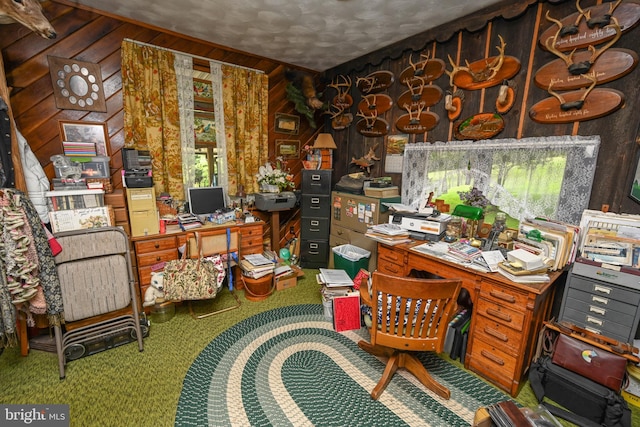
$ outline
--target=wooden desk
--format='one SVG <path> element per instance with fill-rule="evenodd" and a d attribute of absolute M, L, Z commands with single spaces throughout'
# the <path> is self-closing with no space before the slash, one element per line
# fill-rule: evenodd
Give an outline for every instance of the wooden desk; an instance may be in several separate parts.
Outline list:
<path fill-rule="evenodd" d="M 169 225 L 165 234 L 157 234 L 145 236 L 132 237 L 131 241 L 133 245 L 133 260 L 134 268 L 137 273 L 137 281 L 139 292 L 138 298 L 141 304 L 146 290 L 150 284 L 151 278 L 151 272 L 157 264 L 171 260 L 178 259 L 180 255 L 178 248 L 186 243 L 187 235 L 196 231 L 221 230 L 229 230 L 238 235 L 239 256 L 263 252 L 263 221 L 252 222 L 254 223 L 232 222 L 221 224 L 208 223 L 202 227 L 186 231 L 182 231 L 177 225 Z M 237 270 L 234 274 L 234 285 L 239 286 Z"/>
<path fill-rule="evenodd" d="M 470 369 L 515 397 L 518 393 L 520 384 L 530 364 L 535 351 L 536 342 L 543 323 L 550 316 L 554 292 L 554 285 L 562 275 L 562 271 L 550 273 L 550 282 L 541 284 L 520 284 L 512 282 L 498 273 L 485 273 L 430 255 L 410 250 L 422 242 L 390 246 L 378 243 L 378 270 L 390 274 L 404 276 L 416 275 L 416 272 L 426 272 L 445 278 L 460 278 L 472 297 L 473 309 L 465 359 L 465 368 Z"/>

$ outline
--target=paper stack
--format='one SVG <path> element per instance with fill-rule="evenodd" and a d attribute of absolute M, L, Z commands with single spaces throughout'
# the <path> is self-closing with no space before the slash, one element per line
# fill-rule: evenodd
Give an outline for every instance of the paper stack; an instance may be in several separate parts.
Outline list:
<path fill-rule="evenodd" d="M 261 278 L 274 272 L 275 266 L 273 262 L 261 254 L 250 254 L 243 257 L 245 258 L 240 261 L 240 266 L 245 276 L 255 279 Z"/>
<path fill-rule="evenodd" d="M 451 244 L 450 244 L 448 249 L 449 255 L 464 261 L 471 261 L 475 258 L 481 256 L 482 253 L 480 249 L 465 243 L 456 242 Z"/>
<path fill-rule="evenodd" d="M 393 245 L 411 242 L 410 234 L 408 230 L 406 230 L 395 224 L 387 223 L 375 225 L 369 228 L 365 235 L 367 237 L 382 243 L 389 245 Z"/>

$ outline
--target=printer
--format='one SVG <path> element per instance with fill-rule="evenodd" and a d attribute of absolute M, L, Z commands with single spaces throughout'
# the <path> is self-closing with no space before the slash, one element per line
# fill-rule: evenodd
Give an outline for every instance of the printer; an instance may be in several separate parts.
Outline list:
<path fill-rule="evenodd" d="M 148 150 L 139 150 L 128 148 L 124 148 L 120 151 L 122 152 L 123 168 L 122 172 L 123 184 L 125 187 L 136 188 L 144 188 L 153 187 L 153 183 L 151 161 L 151 157 Z"/>
<path fill-rule="evenodd" d="M 395 224 L 410 232 L 416 232 L 425 234 L 427 238 L 431 238 L 435 240 L 439 240 L 443 236 L 450 218 L 450 215 L 446 214 L 432 215 L 434 214 L 423 214 L 416 212 L 396 212 L 389 216 L 389 223 Z"/>
<path fill-rule="evenodd" d="M 271 212 L 274 211 L 279 211 L 291 209 L 296 204 L 296 196 L 294 192 L 282 192 L 280 193 L 255 193 L 255 205 L 258 210 Z"/>

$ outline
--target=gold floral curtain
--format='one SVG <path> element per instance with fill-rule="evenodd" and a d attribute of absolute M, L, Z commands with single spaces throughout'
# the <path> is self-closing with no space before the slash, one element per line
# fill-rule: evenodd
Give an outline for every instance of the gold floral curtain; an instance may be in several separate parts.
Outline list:
<path fill-rule="evenodd" d="M 222 64 L 222 94 L 224 110 L 224 123 L 227 166 L 228 194 L 235 195 L 238 191 L 239 185 L 243 186 L 246 193 L 259 192 L 256 176 L 260 166 L 268 162 L 268 76 L 262 73 L 242 68 Z"/>
<path fill-rule="evenodd" d="M 154 185 L 157 194 L 167 192 L 177 200 L 182 200 L 184 196 L 181 149 L 180 126 L 176 77 L 174 69 L 174 54 L 164 50 L 123 40 L 122 49 L 122 74 L 123 86 L 125 147 L 150 151 Z"/>

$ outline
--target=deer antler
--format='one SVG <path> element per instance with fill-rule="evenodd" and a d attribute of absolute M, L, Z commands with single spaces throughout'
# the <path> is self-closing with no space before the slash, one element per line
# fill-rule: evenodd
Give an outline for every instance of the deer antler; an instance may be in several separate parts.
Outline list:
<path fill-rule="evenodd" d="M 588 28 L 592 29 L 596 27 L 604 27 L 610 24 L 611 20 L 613 17 L 613 13 L 617 7 L 621 4 L 622 0 L 618 0 L 617 2 L 609 2 L 609 11 L 602 16 L 597 18 L 591 18 L 591 10 L 587 11 L 585 15 L 587 20 L 587 24 Z"/>
<path fill-rule="evenodd" d="M 377 111 L 374 111 L 372 115 L 369 116 L 359 111 L 356 114 L 356 116 L 364 118 L 366 125 L 367 129 L 372 129 L 377 119 L 378 115 Z"/>
<path fill-rule="evenodd" d="M 487 64 L 486 68 L 480 73 L 489 72 L 489 75 L 486 77 L 483 76 L 481 80 L 477 81 L 485 81 L 490 79 L 494 77 L 498 72 L 502 66 L 504 62 L 505 54 L 505 50 L 506 44 L 502 36 L 498 35 L 500 42 L 500 46 L 495 46 L 498 50 L 499 54 L 497 58 L 490 64 Z"/>
<path fill-rule="evenodd" d="M 457 66 L 449 54 L 448 57 L 450 63 L 452 67 L 453 68 L 451 72 L 445 70 L 446 74 L 450 76 L 450 86 L 454 86 L 454 78 L 456 74 L 460 71 L 464 71 L 470 73 L 471 75 L 471 72 L 468 67 L 461 66 Z"/>
<path fill-rule="evenodd" d="M 586 16 L 585 11 L 581 8 L 580 4 L 580 0 L 576 0 L 576 8 L 579 12 L 578 16 L 573 24 L 566 26 L 561 24 L 560 37 L 564 37 L 568 35 L 576 35 L 579 31 L 579 24 L 581 19 Z"/>
<path fill-rule="evenodd" d="M 556 46 L 562 23 L 558 20 L 550 17 L 547 10 L 546 18 L 550 21 L 556 23 L 559 27 L 558 31 L 546 40 L 545 44 L 548 50 L 563 60 L 567 66 L 569 72 L 573 75 L 581 75 L 587 73 L 601 54 L 618 41 L 621 36 L 621 30 L 617 20 L 613 17 L 613 26 L 616 31 L 616 36 L 598 50 L 591 44 L 588 48 L 592 53 L 591 59 L 575 63 L 573 57 L 576 51 L 576 48 L 568 55 L 566 55 L 559 50 Z"/>
<path fill-rule="evenodd" d="M 404 105 L 405 110 L 408 112 L 409 118 L 409 124 L 414 125 L 419 124 L 419 119 L 425 107 L 425 105 L 421 104 L 419 104 L 416 110 L 411 109 L 411 106 Z M 414 118 L 414 113 L 416 113 L 415 117 Z"/>
<path fill-rule="evenodd" d="M 417 76 L 416 77 L 416 78 L 419 82 L 419 84 L 413 85 L 409 84 L 409 89 L 411 93 L 411 99 L 415 102 L 420 100 L 424 87 L 426 83 L 424 78 Z M 418 88 L 418 90 L 415 89 Z"/>
<path fill-rule="evenodd" d="M 426 55 L 421 53 L 420 56 L 421 60 L 417 63 L 413 63 L 412 60 L 412 55 L 410 55 L 409 59 L 409 63 L 412 68 L 413 68 L 414 72 L 414 76 L 420 76 L 424 73 L 424 69 L 430 57 L 428 51 Z"/>
<path fill-rule="evenodd" d="M 366 85 L 368 86 L 366 90 L 371 90 L 374 86 L 376 82 L 376 78 L 372 76 L 368 76 L 370 77 L 358 77 L 356 81 L 356 86 L 360 86 L 360 83 L 362 82 L 365 84 L 362 86 Z"/>
<path fill-rule="evenodd" d="M 328 86 L 337 90 L 338 94 L 337 96 L 340 101 L 344 101 L 344 99 L 352 85 L 352 81 L 350 76 L 339 75 L 338 78 L 340 78 L 344 81 L 341 84 L 336 78 L 335 84 L 333 80 Z"/>
<path fill-rule="evenodd" d="M 377 97 L 377 95 L 368 95 L 363 98 L 367 104 L 367 106 L 368 110 L 373 111 L 377 109 L 376 103 Z"/>
<path fill-rule="evenodd" d="M 569 102 L 566 102 L 562 96 L 558 93 L 552 90 L 553 80 L 550 84 L 547 89 L 548 93 L 555 97 L 560 103 L 560 107 L 562 111 L 568 111 L 573 109 L 580 110 L 583 106 L 586 99 L 589 94 L 597 84 L 597 78 L 588 75 L 584 74 L 581 76 L 593 82 L 586 90 L 581 99 Z"/>
<path fill-rule="evenodd" d="M 503 65 L 505 56 L 505 50 L 506 44 L 501 35 L 499 35 L 500 45 L 495 47 L 498 49 L 499 55 L 490 63 L 486 63 L 484 69 L 477 71 L 473 71 L 470 66 L 469 62 L 465 60 L 466 67 L 458 66 L 456 65 L 450 55 L 448 55 L 449 61 L 453 68 L 451 72 L 445 71 L 450 77 L 450 85 L 454 86 L 454 76 L 460 71 L 464 71 L 470 74 L 474 82 L 483 82 L 489 80 L 495 76 Z"/>

